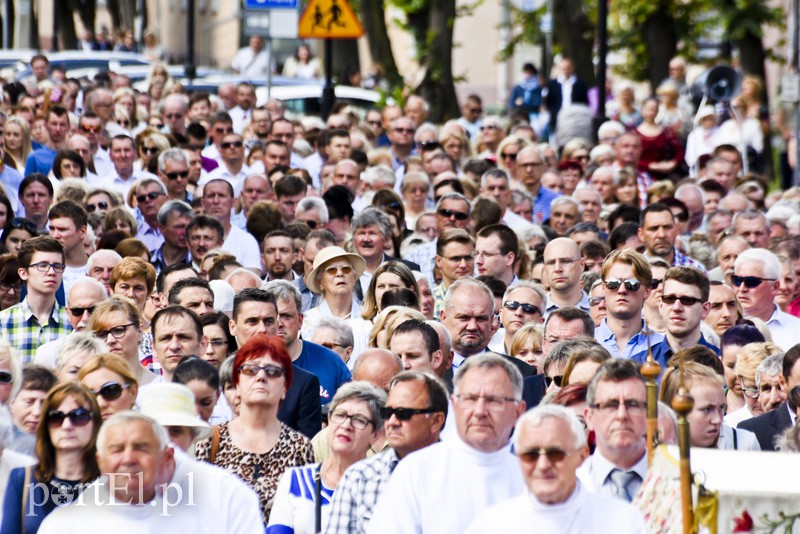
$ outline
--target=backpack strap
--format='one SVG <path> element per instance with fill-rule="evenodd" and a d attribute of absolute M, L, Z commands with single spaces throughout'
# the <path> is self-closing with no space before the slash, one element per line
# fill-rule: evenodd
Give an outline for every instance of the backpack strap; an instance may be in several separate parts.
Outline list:
<path fill-rule="evenodd" d="M 214 464 L 219 447 L 220 439 L 220 431 L 219 426 L 213 426 L 211 446 L 209 461 L 210 463 Z"/>
<path fill-rule="evenodd" d="M 25 534 L 25 524 L 26 510 L 29 497 L 29 492 L 33 490 L 29 487 L 32 479 L 32 467 L 27 465 L 24 469 L 24 480 L 22 490 L 22 496 L 20 530 L 21 534 Z"/>

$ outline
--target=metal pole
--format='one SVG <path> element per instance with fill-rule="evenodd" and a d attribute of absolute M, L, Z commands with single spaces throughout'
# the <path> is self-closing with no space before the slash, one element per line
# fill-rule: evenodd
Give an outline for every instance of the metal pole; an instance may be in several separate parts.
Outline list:
<path fill-rule="evenodd" d="M 272 71 L 271 67 L 272 63 L 272 40 L 271 36 L 272 16 L 272 9 L 268 13 L 268 21 L 266 39 L 267 67 L 267 75 L 266 84 L 267 102 L 271 97 L 271 93 Z"/>
<path fill-rule="evenodd" d="M 3 48 L 7 49 L 11 48 L 10 43 L 10 30 L 11 26 L 10 19 L 10 7 L 12 0 L 5 0 L 4 4 L 3 23 Z"/>
<path fill-rule="evenodd" d="M 325 73 L 326 79 L 322 94 L 320 109 L 320 113 L 323 120 L 327 120 L 328 117 L 333 107 L 335 97 L 335 93 L 332 81 L 333 66 L 332 49 L 332 39 L 325 39 L 324 49 L 325 61 Z"/>
<path fill-rule="evenodd" d="M 51 49 L 53 52 L 58 51 L 58 38 L 59 20 L 60 18 L 57 13 L 58 7 L 57 0 L 53 0 L 53 13 L 52 36 L 52 42 Z"/>
<path fill-rule="evenodd" d="M 606 83 L 607 58 L 608 48 L 607 22 L 608 14 L 608 7 L 607 0 L 598 0 L 598 20 L 597 24 L 598 46 L 598 71 L 597 75 L 598 93 L 598 106 L 597 117 L 600 119 L 605 117 Z"/>
<path fill-rule="evenodd" d="M 194 79 L 196 75 L 195 58 L 195 0 L 187 0 L 187 60 L 185 66 L 185 74 L 190 81 Z"/>
<path fill-rule="evenodd" d="M 547 9 L 547 13 L 550 20 L 550 27 L 545 36 L 545 50 L 543 54 L 544 58 L 542 66 L 542 75 L 544 80 L 548 80 L 550 77 L 552 61 L 554 55 L 553 50 L 553 0 L 548 0 Z"/>
<path fill-rule="evenodd" d="M 793 0 L 792 5 L 792 19 L 793 24 L 792 39 L 792 69 L 797 77 L 800 73 L 800 0 Z M 795 126 L 794 136 L 795 142 L 795 165 L 793 171 L 793 183 L 795 186 L 800 185 L 800 102 L 796 101 L 794 104 Z"/>

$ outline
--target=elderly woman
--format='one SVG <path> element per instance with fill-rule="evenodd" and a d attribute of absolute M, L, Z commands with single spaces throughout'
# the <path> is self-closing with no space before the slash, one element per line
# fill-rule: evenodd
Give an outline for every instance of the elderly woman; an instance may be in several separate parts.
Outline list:
<path fill-rule="evenodd" d="M 281 531 L 312 534 L 320 531 L 315 529 L 315 503 L 321 498 L 321 531 L 325 530 L 328 520 L 334 492 L 346 469 L 366 457 L 368 449 L 381 433 L 383 426 L 381 411 L 386 400 L 386 393 L 368 382 L 352 382 L 340 387 L 330 405 L 328 433 L 330 453 L 322 462 L 288 469 L 280 479 L 272 512 L 268 525 L 268 532 Z M 321 482 L 320 497 L 315 496 L 316 491 L 302 491 L 298 494 L 291 489 L 301 486 L 311 489 L 306 484 L 318 475 Z"/>
<path fill-rule="evenodd" d="M 726 408 L 727 418 L 726 422 L 732 426 L 736 426 L 739 422 L 732 419 L 736 413 L 747 418 L 751 412 L 747 410 L 741 411 L 745 406 L 745 400 L 742 389 L 742 385 L 735 370 L 739 354 L 744 347 L 750 344 L 763 343 L 767 340 L 755 326 L 740 323 L 729 328 L 721 335 L 720 347 L 722 352 L 722 360 L 727 392 L 726 393 Z"/>
<path fill-rule="evenodd" d="M 431 187 L 429 178 L 422 172 L 412 172 L 404 174 L 401 189 L 403 200 L 405 204 L 405 220 L 407 228 L 414 228 L 418 217 L 425 211 L 425 206 Z"/>
<path fill-rule="evenodd" d="M 4 405 L 8 405 L 9 401 L 15 397 L 21 385 L 22 375 L 22 371 L 20 361 L 13 348 L 6 341 L 0 341 L 0 404 Z"/>
<path fill-rule="evenodd" d="M 682 369 L 671 367 L 664 374 L 661 386 L 660 400 L 670 405 L 677 393 L 681 382 L 683 382 L 689 394 L 694 400 L 693 408 L 687 416 L 690 432 L 690 443 L 692 447 L 713 448 L 732 450 L 762 450 L 754 433 L 745 430 L 733 428 L 723 422 L 725 403 L 724 379 L 709 367 L 692 361 L 682 363 Z"/>
<path fill-rule="evenodd" d="M 157 383 L 143 390 L 139 404 L 141 413 L 151 417 L 164 427 L 170 437 L 170 441 L 176 444 L 182 450 L 191 454 L 191 448 L 197 441 L 207 438 L 211 431 L 211 426 L 199 416 L 195 408 L 194 396 L 189 388 L 181 384 L 173 383 Z"/>
<path fill-rule="evenodd" d="M 77 499 L 84 486 L 97 478 L 100 474 L 95 454 L 95 441 L 102 422 L 98 406 L 89 390 L 78 382 L 67 382 L 56 386 L 47 394 L 42 408 L 43 422 L 36 430 L 36 452 L 39 462 L 36 466 L 17 468 L 11 471 L 3 505 L 2 532 L 36 533 L 43 519 L 60 505 L 67 504 Z"/>
<path fill-rule="evenodd" d="M 339 246 L 332 246 L 321 249 L 316 255 L 312 269 L 307 277 L 307 285 L 312 292 L 321 294 L 320 304 L 304 313 L 302 333 L 304 339 L 310 339 L 316 323 L 322 317 L 337 317 L 347 320 L 353 330 L 354 338 L 354 346 L 353 357 L 356 358 L 366 349 L 371 323 L 360 317 L 362 310 L 361 305 L 353 298 L 353 290 L 358 279 L 365 270 L 365 261 L 360 255 L 348 253 Z"/>
<path fill-rule="evenodd" d="M 98 339 L 90 333 L 80 332 L 74 332 L 65 338 L 63 343 L 60 348 L 55 363 L 55 371 L 56 375 L 60 381 L 67 381 L 77 379 L 79 371 L 84 364 L 96 354 L 108 352 L 108 348 L 104 341 Z"/>
<path fill-rule="evenodd" d="M 313 462 L 313 454 L 309 440 L 279 421 L 277 417 L 278 409 L 292 381 L 292 365 L 290 356 L 280 338 L 257 334 L 238 350 L 234 360 L 233 381 L 240 402 L 238 416 L 231 421 L 215 427 L 212 437 L 199 443 L 196 448 L 197 458 L 217 465 L 239 476 L 259 495 L 264 523 L 268 523 L 279 479 L 287 468 Z"/>
<path fill-rule="evenodd" d="M 396 261 L 382 263 L 374 273 L 365 296 L 361 314 L 363 318 L 369 321 L 373 320 L 380 310 L 380 304 L 383 294 L 390 290 L 395 289 L 404 288 L 412 290 L 420 300 L 419 288 L 414 275 L 410 269 L 405 265 Z"/>
<path fill-rule="evenodd" d="M 725 422 L 731 426 L 737 426 L 742 421 L 763 414 L 764 410 L 759 401 L 759 390 L 756 376 L 759 365 L 769 356 L 782 353 L 781 349 L 775 344 L 768 342 L 762 343 L 750 343 L 741 348 L 737 356 L 734 371 L 741 388 L 745 403 L 742 408 L 725 416 Z"/>
<path fill-rule="evenodd" d="M 115 354 L 106 353 L 94 356 L 82 366 L 77 375 L 77 379 L 92 391 L 96 398 L 103 420 L 119 412 L 133 409 L 139 392 L 138 381 L 127 361 L 120 356 Z"/>

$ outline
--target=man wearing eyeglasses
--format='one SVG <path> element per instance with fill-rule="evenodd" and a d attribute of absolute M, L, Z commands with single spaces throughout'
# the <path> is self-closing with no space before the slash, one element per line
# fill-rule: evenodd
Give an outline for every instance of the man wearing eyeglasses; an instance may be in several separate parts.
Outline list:
<path fill-rule="evenodd" d="M 667 362 L 677 351 L 699 345 L 706 346 L 719 355 L 720 349 L 707 341 L 701 331 L 701 324 L 710 311 L 712 305 L 709 301 L 710 283 L 705 273 L 692 267 L 673 267 L 666 271 L 663 281 L 663 288 L 658 310 L 666 323 L 667 334 L 662 341 L 651 348 L 654 360 L 662 366 L 662 373 L 666 368 Z M 648 355 L 645 351 L 634 356 L 635 361 L 643 363 Z"/>
<path fill-rule="evenodd" d="M 42 344 L 60 338 L 72 331 L 66 309 L 56 302 L 56 292 L 61 284 L 65 265 L 64 246 L 58 241 L 48 236 L 38 236 L 23 243 L 18 254 L 19 269 L 18 274 L 27 287 L 27 295 L 21 302 L 0 312 L 0 337 L 15 348 L 22 364 L 30 363 L 33 359 L 37 348 Z"/>
<path fill-rule="evenodd" d="M 650 346 L 656 345 L 664 339 L 663 335 L 649 329 L 643 319 L 642 312 L 645 301 L 651 292 L 652 274 L 649 264 L 643 254 L 624 248 L 613 251 L 604 262 L 601 275 L 605 289 L 605 297 L 607 316 L 595 330 L 595 337 L 609 352 L 615 358 L 629 359 L 646 352 Z"/>
<path fill-rule="evenodd" d="M 457 437 L 432 445 L 399 462 L 375 507 L 366 533 L 463 532 L 476 516 L 487 507 L 523 492 L 524 481 L 510 450 L 510 437 L 516 420 L 525 410 L 525 403 L 522 399 L 523 377 L 509 359 L 496 355 L 486 354 L 469 357 L 459 368 L 454 378 L 453 413 L 456 423 Z"/>
<path fill-rule="evenodd" d="M 619 498 L 630 502 L 641 486 L 648 469 L 646 445 L 646 386 L 637 363 L 619 358 L 614 358 L 601 365 L 588 386 L 585 418 L 589 429 L 596 433 L 596 450 L 577 470 L 578 479 L 591 492 Z"/>
<path fill-rule="evenodd" d="M 192 195 L 187 192 L 187 187 L 189 176 L 189 162 L 183 150 L 178 148 L 173 148 L 160 153 L 158 159 L 158 176 L 165 187 L 167 192 L 167 199 L 172 200 L 179 200 L 189 203 L 192 199 Z"/>
<path fill-rule="evenodd" d="M 162 132 L 186 137 L 186 119 L 188 111 L 188 104 L 183 95 L 172 94 L 166 96 L 162 105 L 162 118 L 164 125 Z"/>
<path fill-rule="evenodd" d="M 540 285 L 526 280 L 521 280 L 508 287 L 503 298 L 503 306 L 499 313 L 500 322 L 502 326 L 493 337 L 488 347 L 491 351 L 502 354 L 510 354 L 511 341 L 516 333 L 525 325 L 531 323 L 540 324 L 544 322 L 543 310 L 546 297 L 544 290 Z"/>
<path fill-rule="evenodd" d="M 114 173 L 114 168 L 108 151 L 101 147 L 98 140 L 103 131 L 103 120 L 93 112 L 88 111 L 79 118 L 78 129 L 81 135 L 85 137 L 89 144 L 90 156 L 93 160 L 96 173 L 97 176 L 106 176 Z M 71 139 L 66 144 L 70 149 Z"/>
<path fill-rule="evenodd" d="M 527 488 L 522 494 L 487 509 L 471 525 L 466 534 L 479 534 L 495 531 L 500 524 L 505 533 L 529 533 L 533 524 L 541 532 L 557 532 L 566 534 L 623 532 L 643 534 L 647 531 L 642 513 L 633 506 L 612 498 L 590 493 L 577 478 L 576 471 L 589 454 L 587 445 L 585 426 L 570 409 L 556 405 L 543 405 L 526 412 L 517 422 L 514 434 L 514 447 Z"/>
<path fill-rule="evenodd" d="M 410 454 L 438 442 L 448 410 L 448 395 L 444 385 L 430 373 L 420 370 L 412 370 L 399 373 L 390 383 L 386 404 L 382 410 L 386 439 L 388 447 L 384 452 L 357 463 L 347 470 L 337 486 L 325 534 L 359 534 L 365 532 L 375 506 L 398 463 Z"/>
<path fill-rule="evenodd" d="M 581 276 L 584 271 L 584 263 L 578 244 L 570 238 L 560 237 L 549 242 L 545 248 L 543 255 L 544 259 L 544 271 L 550 284 L 550 291 L 547 299 L 545 315 L 559 308 L 569 306 L 575 306 L 589 313 L 590 309 L 588 295 L 582 290 Z"/>
<path fill-rule="evenodd" d="M 466 231 L 459 229 L 451 229 L 443 232 L 436 241 L 436 249 L 435 264 L 441 270 L 442 280 L 433 290 L 434 302 L 434 317 L 439 316 L 445 305 L 445 296 L 449 287 L 457 280 L 474 275 L 474 240 Z"/>
<path fill-rule="evenodd" d="M 534 205 L 533 224 L 540 224 L 550 218 L 550 206 L 553 199 L 558 198 L 559 194 L 541 186 L 541 178 L 547 166 L 543 154 L 537 147 L 531 145 L 521 149 L 517 155 L 517 166 L 516 179 L 523 184 L 534 199 Z"/>
<path fill-rule="evenodd" d="M 400 182 L 405 172 L 406 161 L 408 157 L 418 154 L 415 146 L 414 137 L 416 130 L 416 126 L 414 122 L 411 118 L 401 116 L 391 121 L 390 127 L 387 131 L 388 138 L 391 144 L 390 152 L 392 156 L 392 167 Z"/>
<path fill-rule="evenodd" d="M 780 285 L 781 267 L 778 257 L 769 250 L 761 248 L 751 248 L 740 253 L 734 262 L 734 274 L 732 278 L 732 284 L 743 310 L 745 316 L 753 316 L 765 322 L 770 330 L 773 342 L 786 351 L 800 342 L 800 319 L 782 311 L 774 301 Z"/>
<path fill-rule="evenodd" d="M 243 180 L 251 173 L 251 168 L 245 164 L 245 151 L 242 135 L 235 133 L 231 133 L 224 136 L 220 145 L 220 165 L 215 169 L 209 172 L 206 176 L 198 185 L 203 185 L 214 179 L 224 179 L 230 182 L 234 187 L 235 191 L 240 192 L 242 188 Z"/>

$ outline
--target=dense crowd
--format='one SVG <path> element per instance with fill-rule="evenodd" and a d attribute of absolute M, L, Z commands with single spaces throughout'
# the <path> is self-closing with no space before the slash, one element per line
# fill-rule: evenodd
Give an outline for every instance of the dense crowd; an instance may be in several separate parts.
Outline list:
<path fill-rule="evenodd" d="M 4 495 L 1 532 L 51 532 L 107 526 L 118 532 L 498 532 L 647 532 L 647 504 L 635 499 L 647 485 L 645 359 L 659 363 L 659 442 L 676 443 L 677 421 L 670 402 L 685 388 L 695 401 L 688 416 L 691 446 L 733 450 L 799 450 L 800 371 L 800 188 L 768 192 L 763 138 L 768 129 L 758 99 L 758 80 L 748 78 L 732 105 L 694 107 L 679 58 L 655 97 L 637 103 L 630 85 L 614 85 L 609 120 L 592 132 L 593 95 L 563 59 L 557 77 L 543 81 L 528 64 L 503 116 L 484 115 L 481 97 L 467 96 L 459 119 L 432 125 L 427 102 L 419 96 L 363 112 L 338 102 L 329 118 L 292 117 L 279 99 L 257 105 L 254 86 L 222 84 L 216 94 L 188 93 L 155 63 L 146 92 L 135 91 L 124 76 L 106 72 L 90 83 L 52 72 L 44 55 L 31 60 L 32 77 L 6 84 L 0 126 L 0 229 L 0 495 Z"/>

